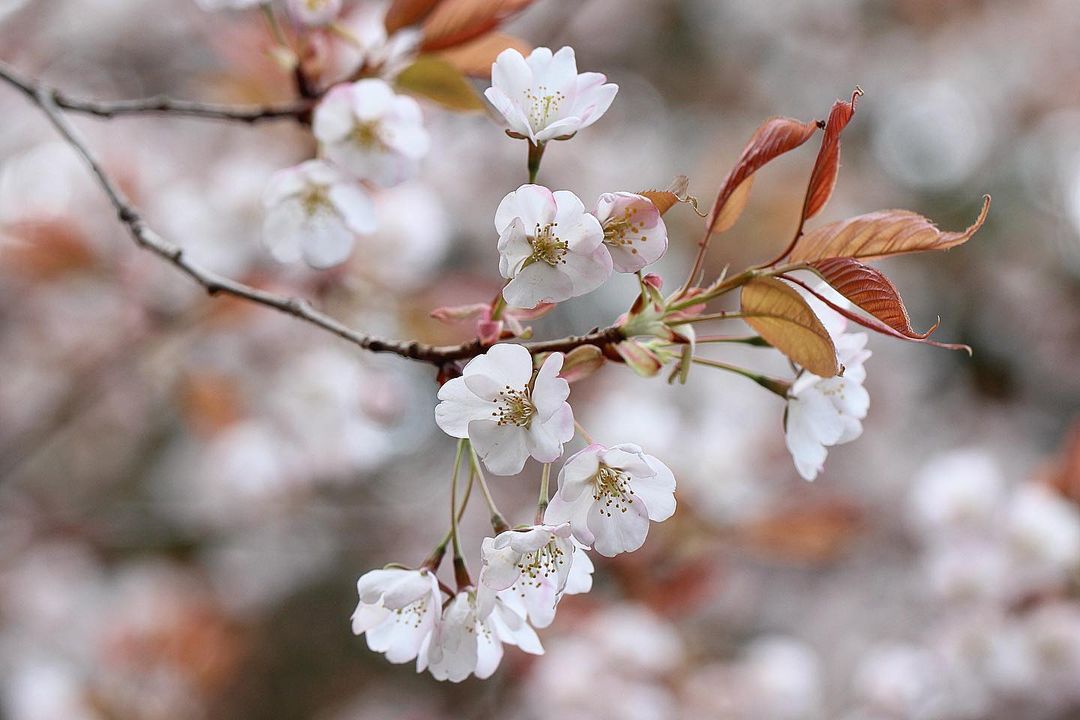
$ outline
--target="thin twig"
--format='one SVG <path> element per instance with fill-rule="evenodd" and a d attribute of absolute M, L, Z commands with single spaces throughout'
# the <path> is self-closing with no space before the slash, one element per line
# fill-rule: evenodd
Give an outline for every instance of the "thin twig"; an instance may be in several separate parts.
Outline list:
<path fill-rule="evenodd" d="M 233 121 L 251 124 L 264 121 L 283 120 L 301 120 L 308 116 L 313 106 L 312 99 L 262 106 L 237 106 L 176 99 L 164 96 L 112 101 L 104 101 L 75 98 L 23 76 L 7 64 L 0 62 L 0 77 L 33 100 L 43 93 L 51 98 L 54 105 L 62 109 L 108 119 L 124 115 L 158 114 Z"/>
<path fill-rule="evenodd" d="M 232 296 L 288 314 L 328 332 L 371 352 L 390 353 L 441 367 L 457 361 L 469 359 L 483 353 L 488 346 L 478 340 L 450 346 L 436 346 L 413 341 L 387 340 L 357 331 L 313 307 L 304 299 L 273 293 L 244 284 L 203 267 L 190 260 L 181 247 L 160 235 L 149 226 L 123 192 L 107 173 L 79 136 L 64 114 L 52 89 L 12 75 L 0 63 L 0 77 L 21 90 L 38 106 L 61 136 L 85 161 L 112 205 L 119 219 L 128 229 L 135 243 L 173 266 L 199 284 L 212 296 Z M 534 354 L 545 352 L 568 351 L 582 345 L 605 346 L 625 339 L 620 328 L 613 326 L 584 335 L 523 344 Z"/>

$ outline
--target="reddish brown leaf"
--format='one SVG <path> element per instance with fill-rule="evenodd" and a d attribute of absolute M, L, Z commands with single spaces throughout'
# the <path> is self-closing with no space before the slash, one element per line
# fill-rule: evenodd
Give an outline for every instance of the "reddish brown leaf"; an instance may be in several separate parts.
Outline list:
<path fill-rule="evenodd" d="M 384 22 L 387 33 L 391 34 L 402 28 L 417 24 L 426 18 L 442 0 L 393 0 L 386 13 Z"/>
<path fill-rule="evenodd" d="M 740 293 L 740 302 L 744 320 L 764 339 L 787 356 L 794 362 L 816 375 L 823 377 L 835 376 L 839 371 L 835 347 L 828 332 L 802 296 L 794 289 L 777 279 L 763 277 L 752 280 L 743 286 Z"/>
<path fill-rule="evenodd" d="M 979 230 L 985 221 L 991 198 L 987 195 L 979 215 L 975 222 L 965 230 L 958 232 L 943 232 L 925 217 L 907 210 L 889 210 L 874 212 L 826 225 L 809 232 L 798 239 L 790 255 L 791 262 L 808 263 L 828 258 L 845 257 L 871 259 L 909 253 L 944 250 L 963 244 Z"/>
<path fill-rule="evenodd" d="M 442 0 L 426 18 L 422 25 L 422 35 L 421 52 L 432 52 L 460 45 L 475 39 L 495 29 L 512 16 L 528 7 L 534 0 Z"/>
<path fill-rule="evenodd" d="M 811 263 L 811 267 L 815 270 L 835 289 L 854 304 L 901 334 L 914 339 L 926 339 L 937 327 L 937 322 L 929 331 L 920 334 L 913 329 L 907 310 L 895 285 L 881 271 L 850 258 L 832 258 Z"/>
<path fill-rule="evenodd" d="M 639 194 L 649 199 L 657 208 L 662 216 L 665 213 L 685 196 L 688 186 L 688 180 L 686 176 L 680 175 L 673 180 L 665 190 L 648 190 L 640 192 Z"/>
<path fill-rule="evenodd" d="M 744 149 L 738 161 L 725 179 L 709 217 L 708 224 L 710 233 L 715 231 L 723 217 L 727 228 L 733 225 L 739 213 L 724 212 L 726 207 L 741 185 L 763 166 L 777 157 L 802 145 L 813 135 L 818 126 L 815 122 L 802 122 L 789 118 L 780 117 L 769 119 L 757 129 Z M 738 199 L 745 206 L 748 186 Z"/>
<path fill-rule="evenodd" d="M 881 334 L 904 340 L 923 343 L 946 349 L 966 351 L 970 356 L 972 349 L 968 346 L 963 344 L 943 343 L 932 340 L 926 337 L 937 328 L 937 322 L 925 336 L 904 334 L 874 317 L 870 317 L 854 312 L 847 308 L 839 305 L 823 295 L 806 283 L 797 278 L 784 275 L 783 278 L 802 287 L 829 307 L 849 320 Z"/>
<path fill-rule="evenodd" d="M 837 101 L 830 112 L 823 135 L 821 147 L 811 174 L 802 215 L 804 221 L 813 217 L 824 207 L 832 195 L 838 177 L 840 152 L 840 134 L 853 117 L 858 97 L 862 95 L 861 88 L 856 87 L 849 102 Z"/>
<path fill-rule="evenodd" d="M 532 46 L 515 36 L 499 32 L 490 32 L 469 42 L 439 52 L 438 56 L 455 67 L 464 74 L 472 77 L 485 78 L 490 77 L 491 67 L 499 53 L 508 48 L 514 49 L 527 56 L 532 51 Z"/>

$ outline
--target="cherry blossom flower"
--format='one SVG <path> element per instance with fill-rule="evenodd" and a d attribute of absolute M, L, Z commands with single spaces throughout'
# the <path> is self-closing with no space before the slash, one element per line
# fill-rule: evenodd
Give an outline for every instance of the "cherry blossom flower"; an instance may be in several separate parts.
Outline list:
<path fill-rule="evenodd" d="M 866 416 L 869 406 L 869 395 L 862 384 L 866 376 L 863 364 L 872 353 L 864 348 L 868 339 L 866 333 L 846 333 L 834 339 L 840 363 L 845 367 L 844 375 L 824 378 L 805 371 L 792 385 L 788 394 L 785 429 L 786 443 L 799 473 L 805 480 L 813 480 L 823 468 L 827 453 L 827 447 L 850 442 L 858 438 L 862 432 L 861 420 Z"/>
<path fill-rule="evenodd" d="M 525 652 L 538 655 L 543 653 L 543 648 L 535 632 L 521 615 L 496 597 L 489 614 L 483 618 L 478 611 L 477 594 L 473 588 L 467 588 L 458 592 L 444 610 L 441 621 L 427 638 L 418 658 L 417 669 L 420 673 L 426 669 L 437 679 L 443 681 L 459 682 L 472 675 L 483 680 L 494 673 L 502 659 L 504 643 L 517 646 Z"/>
<path fill-rule="evenodd" d="M 502 343 L 471 360 L 464 368 L 463 376 L 444 383 L 437 396 L 441 401 L 435 410 L 436 423 L 450 436 L 470 439 L 477 453 L 489 470 L 498 475 L 511 475 L 520 472 L 529 456 L 543 463 L 554 462 L 562 453 L 563 444 L 571 439 L 574 433 L 572 410 L 566 400 L 569 394 L 569 383 L 558 376 L 564 360 L 562 353 L 551 353 L 534 377 L 532 355 L 522 345 Z"/>
<path fill-rule="evenodd" d="M 358 178 L 386 187 L 401 183 L 413 174 L 417 163 L 429 150 L 430 139 L 423 125 L 420 106 L 413 98 L 395 94 L 386 81 L 371 78 L 348 84 L 341 84 L 330 90 L 314 111 L 313 132 L 327 158 Z"/>
<path fill-rule="evenodd" d="M 338 16 L 342 8 L 342 0 L 288 0 L 287 6 L 291 17 L 301 24 L 313 27 L 324 26 L 334 21 Z"/>
<path fill-rule="evenodd" d="M 505 118 L 512 136 L 529 139 L 535 146 L 553 139 L 566 139 L 597 121 L 610 106 L 618 90 L 618 85 L 606 83 L 606 75 L 593 72 L 578 74 L 573 48 L 565 47 L 553 54 L 550 49 L 541 47 L 533 50 L 527 58 L 515 49 L 507 49 L 499 54 L 492 66 L 492 86 L 485 91 L 486 97 Z"/>
<path fill-rule="evenodd" d="M 544 520 L 551 524 L 570 522 L 575 539 L 608 557 L 638 549 L 645 541 L 650 521 L 659 522 L 671 517 L 675 510 L 675 479 L 670 469 L 655 457 L 645 454 L 638 445 L 622 444 L 608 448 L 594 443 L 566 460 L 558 478 L 558 490 L 547 509 Z"/>
<path fill-rule="evenodd" d="M 823 468 L 828 447 L 853 441 L 862 434 L 861 420 L 866 417 L 869 407 L 869 395 L 863 386 L 866 376 L 864 363 L 872 354 L 865 347 L 868 340 L 866 333 L 846 333 L 847 320 L 815 297 L 804 295 L 833 340 L 839 362 L 844 369 L 843 374 L 825 378 L 804 371 L 789 388 L 785 417 L 785 441 L 799 474 L 806 480 L 813 480 Z M 831 289 L 821 286 L 820 292 L 831 293 Z M 839 298 L 841 304 L 850 305 L 845 299 Z"/>
<path fill-rule="evenodd" d="M 660 259 L 667 250 L 668 238 L 666 227 L 658 209 L 647 197 L 629 192 L 604 193 L 599 197 L 594 214 L 603 227 L 605 244 L 610 252 L 615 271 L 629 273 L 636 272 Z"/>
<path fill-rule="evenodd" d="M 302 258 L 313 268 L 329 268 L 342 262 L 350 255 L 356 235 L 374 232 L 376 225 L 374 207 L 367 193 L 353 180 L 328 163 L 318 160 L 310 160 L 292 168 L 279 171 L 272 176 L 265 191 L 263 201 L 266 212 L 263 230 L 264 240 L 274 257 L 282 262 L 293 262 Z"/>
<path fill-rule="evenodd" d="M 354 634 L 366 634 L 369 649 L 385 654 L 391 663 L 403 663 L 415 659 L 437 624 L 442 600 L 437 579 L 432 571 L 397 568 L 385 568 L 371 571 L 360 577 L 357 583 L 359 602 L 352 616 L 352 627 Z"/>
<path fill-rule="evenodd" d="M 549 626 L 554 619 L 556 607 L 563 594 L 585 592 L 591 589 L 592 564 L 584 550 L 572 538 L 569 522 L 557 526 L 540 524 L 521 529 L 508 530 L 493 538 L 485 538 L 482 547 L 483 567 L 479 577 L 478 604 L 482 618 L 490 613 L 497 592 L 506 603 L 521 609 L 534 627 L 541 628 Z"/>
<path fill-rule="evenodd" d="M 499 233 L 500 273 L 510 281 L 503 291 L 503 297 L 511 307 L 530 308 L 545 302 L 557 302 L 582 295 L 596 289 L 610 276 L 612 269 L 611 255 L 603 244 L 604 232 L 598 220 L 586 212 L 581 201 L 570 191 L 552 192 L 544 186 L 526 184 L 507 194 L 498 206 L 495 217 L 495 227 Z"/>

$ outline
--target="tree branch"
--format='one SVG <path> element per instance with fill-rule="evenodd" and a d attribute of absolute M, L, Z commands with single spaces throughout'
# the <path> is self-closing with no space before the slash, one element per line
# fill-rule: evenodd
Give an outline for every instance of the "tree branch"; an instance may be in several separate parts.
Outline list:
<path fill-rule="evenodd" d="M 0 77 L 36 102 L 36 98 L 43 93 L 52 99 L 54 105 L 63 109 L 103 118 L 111 118 L 124 115 L 160 114 L 232 121 L 253 124 L 259 122 L 281 120 L 294 120 L 305 122 L 313 108 L 313 100 L 309 97 L 294 102 L 273 105 L 244 107 L 175 99 L 163 96 L 115 101 L 103 101 L 72 98 L 51 87 L 42 84 L 25 77 L 5 63 L 0 62 Z"/>
<path fill-rule="evenodd" d="M 103 168 L 81 139 L 62 111 L 54 90 L 11 74 L 4 65 L 0 63 L 0 77 L 19 89 L 38 106 L 65 141 L 82 157 L 115 210 L 118 218 L 127 228 L 135 243 L 173 266 L 199 284 L 212 296 L 224 295 L 238 298 L 283 312 L 324 330 L 371 352 L 388 353 L 442 367 L 459 360 L 469 359 L 483 353 L 487 346 L 478 339 L 457 345 L 439 346 L 412 341 L 387 340 L 363 333 L 348 327 L 336 319 L 314 308 L 304 299 L 274 293 L 250 286 L 205 268 L 189 260 L 182 248 L 154 231 Z M 532 353 L 567 351 L 582 345 L 607 345 L 623 339 L 622 329 L 613 326 L 584 335 L 524 344 Z"/>

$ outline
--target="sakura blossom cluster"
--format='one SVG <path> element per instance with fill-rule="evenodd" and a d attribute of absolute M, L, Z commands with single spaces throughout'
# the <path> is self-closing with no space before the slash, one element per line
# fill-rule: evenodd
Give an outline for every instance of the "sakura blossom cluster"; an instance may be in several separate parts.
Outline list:
<path fill-rule="evenodd" d="M 675 476 L 665 464 L 633 444 L 599 445 L 585 435 L 583 448 L 565 458 L 567 446 L 577 434 L 562 351 L 536 357 L 523 344 L 502 341 L 473 358 L 440 387 L 434 420 L 445 433 L 459 439 L 458 464 L 463 452 L 471 457 L 470 484 L 478 480 L 488 497 L 495 533 L 481 544 L 482 567 L 474 583 L 459 552 L 456 522 L 452 519 L 456 592 L 440 584 L 435 575 L 447 542 L 420 568 L 389 567 L 364 574 L 358 582 L 360 601 L 353 618 L 353 632 L 366 634 L 369 646 L 394 662 L 416 661 L 418 671 L 428 670 L 436 679 L 457 682 L 469 676 L 487 677 L 495 671 L 506 643 L 534 655 L 544 651 L 534 629 L 552 624 L 561 597 L 590 590 L 593 568 L 588 549 L 609 557 L 640 548 L 651 524 L 671 517 L 675 510 Z M 655 205 L 643 195 L 623 192 L 602 194 L 591 214 L 573 193 L 528 183 L 507 194 L 494 213 L 501 273 L 507 282 L 495 307 L 441 309 L 443 319 L 477 317 L 487 326 L 480 334 L 494 342 L 502 336 L 503 311 L 512 335 L 525 334 L 517 318 L 536 316 L 556 303 L 591 292 L 605 282 L 614 270 L 636 272 L 663 256 L 667 243 L 666 229 Z M 511 136 L 529 140 L 531 154 L 541 154 L 544 142 L 569 138 L 602 116 L 618 89 L 597 73 L 578 74 L 573 49 L 537 49 L 526 58 L 511 49 L 500 54 L 492 67 L 493 85 L 486 94 L 507 119 Z M 497 476 L 519 475 L 531 459 L 542 466 L 540 498 L 533 524 L 508 527 L 488 494 L 483 469 Z M 549 473 L 561 459 L 554 497 L 549 499 Z"/>
<path fill-rule="evenodd" d="M 290 263 L 302 260 L 315 269 L 327 269 L 345 262 L 351 255 L 358 236 L 372 235 L 378 226 L 372 195 L 375 190 L 395 187 L 414 176 L 419 162 L 427 153 L 431 144 L 418 101 L 396 92 L 383 77 L 354 77 L 385 68 L 393 56 L 410 51 L 412 43 L 391 43 L 385 34 L 373 38 L 371 30 L 382 27 L 382 19 L 366 12 L 359 13 L 357 33 L 351 30 L 342 14 L 342 0 L 288 0 L 288 15 L 295 23 L 310 30 L 332 25 L 349 41 L 352 58 L 349 69 L 350 79 L 332 86 L 321 95 L 313 111 L 312 130 L 318 145 L 318 157 L 275 173 L 268 181 L 263 198 L 265 212 L 263 235 L 268 250 L 279 262 Z M 269 5 L 259 0 L 197 0 L 207 10 L 242 9 Z M 289 50 L 283 54 L 294 65 L 297 61 Z M 272 10 L 267 10 L 272 23 L 276 23 Z M 379 55 L 379 63 L 370 62 Z"/>

